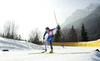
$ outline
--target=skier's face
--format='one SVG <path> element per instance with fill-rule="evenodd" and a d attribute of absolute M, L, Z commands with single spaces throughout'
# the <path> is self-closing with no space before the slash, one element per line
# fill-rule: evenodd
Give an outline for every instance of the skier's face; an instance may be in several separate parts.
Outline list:
<path fill-rule="evenodd" d="M 45 31 L 49 32 L 49 30 L 47 30 Z"/>

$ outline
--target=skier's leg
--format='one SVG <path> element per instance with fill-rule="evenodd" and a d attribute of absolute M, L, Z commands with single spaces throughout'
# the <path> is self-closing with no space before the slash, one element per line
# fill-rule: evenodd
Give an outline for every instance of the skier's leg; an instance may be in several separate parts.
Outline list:
<path fill-rule="evenodd" d="M 50 39 L 50 44 L 51 50 L 53 48 L 52 45 L 52 41 Z"/>
<path fill-rule="evenodd" d="M 45 46 L 45 51 L 41 52 L 43 53 L 47 52 L 47 48 L 48 42 L 47 40 Z"/>
<path fill-rule="evenodd" d="M 52 42 L 54 39 L 54 38 L 53 36 L 50 40 L 50 42 L 51 52 L 52 54 L 53 50 Z"/>
<path fill-rule="evenodd" d="M 53 48 L 52 43 L 50 40 L 50 45 L 51 49 L 50 53 L 52 53 L 53 52 Z"/>
<path fill-rule="evenodd" d="M 46 41 L 45 48 L 46 52 L 47 50 L 47 46 L 49 42 L 49 36 Z"/>
<path fill-rule="evenodd" d="M 47 49 L 48 41 L 46 41 L 45 47 L 45 51 L 47 51 Z"/>

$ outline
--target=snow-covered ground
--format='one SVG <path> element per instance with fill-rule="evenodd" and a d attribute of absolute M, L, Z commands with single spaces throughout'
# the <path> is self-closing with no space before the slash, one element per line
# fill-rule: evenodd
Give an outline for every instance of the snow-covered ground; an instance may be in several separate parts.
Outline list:
<path fill-rule="evenodd" d="M 64 47 L 58 46 L 54 46 L 54 54 L 28 54 L 31 53 L 42 52 L 44 47 L 45 46 L 40 46 L 26 42 L 22 42 L 16 41 L 15 43 L 15 40 L 7 39 L 0 38 L 0 61 L 100 61 L 100 52 L 94 51 L 96 48 L 88 47 L 69 47 L 67 46 L 63 48 Z M 1 51 L 4 49 L 9 49 L 9 52 L 5 52 Z M 50 51 L 50 47 L 48 45 L 48 52 Z"/>
<path fill-rule="evenodd" d="M 36 49 L 40 50 L 44 48 L 40 46 L 35 44 L 24 41 L 19 41 L 11 39 L 1 38 L 0 36 L 0 50 L 6 49 L 13 50 L 27 50 Z"/>

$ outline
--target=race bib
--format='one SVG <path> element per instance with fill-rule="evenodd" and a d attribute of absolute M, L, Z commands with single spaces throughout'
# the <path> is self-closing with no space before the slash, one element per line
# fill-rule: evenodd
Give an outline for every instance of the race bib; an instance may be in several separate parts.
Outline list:
<path fill-rule="evenodd" d="M 53 32 L 51 31 L 47 34 L 49 35 L 53 35 Z"/>

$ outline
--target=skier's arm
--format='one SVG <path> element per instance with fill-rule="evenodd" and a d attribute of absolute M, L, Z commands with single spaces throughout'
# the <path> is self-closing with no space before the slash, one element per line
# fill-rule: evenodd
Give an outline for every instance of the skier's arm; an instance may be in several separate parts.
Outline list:
<path fill-rule="evenodd" d="M 56 29 L 58 30 L 56 31 L 60 30 L 60 26 L 58 25 L 57 24 L 57 28 L 50 29 L 52 30 L 52 31 Z"/>
<path fill-rule="evenodd" d="M 54 28 L 50 30 L 52 30 L 52 31 L 58 28 Z"/>
<path fill-rule="evenodd" d="M 47 32 L 45 31 L 44 35 L 43 36 L 44 39 Z"/>

